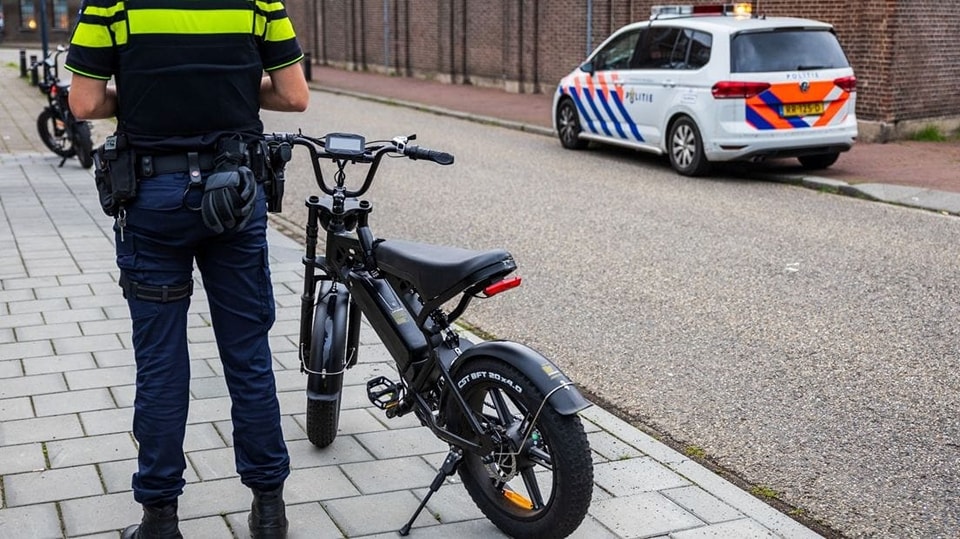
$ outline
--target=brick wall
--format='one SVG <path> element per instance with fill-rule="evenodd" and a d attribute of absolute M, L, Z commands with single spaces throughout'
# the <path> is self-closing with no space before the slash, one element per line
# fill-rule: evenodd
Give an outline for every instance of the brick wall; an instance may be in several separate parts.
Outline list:
<path fill-rule="evenodd" d="M 650 6 L 665 1 L 605 0 L 316 0 L 315 4 L 326 7 L 325 24 L 320 24 L 320 40 L 327 43 L 326 54 L 313 53 L 320 63 L 443 80 L 449 82 L 499 86 L 511 91 L 552 93 L 556 83 L 617 27 L 649 17 Z M 832 24 L 858 76 L 858 116 L 863 120 L 891 124 L 907 121 L 960 118 L 960 99 L 957 88 L 960 77 L 960 5 L 940 0 L 861 0 L 855 3 L 832 0 L 761 0 L 758 11 L 771 16 L 794 16 L 818 19 Z M 384 62 L 384 4 L 389 22 L 389 66 Z M 308 4 L 308 0 L 286 0 L 292 16 L 298 4 Z M 308 31 L 299 29 L 302 39 L 312 39 Z M 691 0 L 692 5 L 715 2 Z"/>
<path fill-rule="evenodd" d="M 668 3 L 661 0 L 285 0 L 304 49 L 317 63 L 436 79 L 448 82 L 498 86 L 516 92 L 552 92 L 558 80 L 575 66 L 612 31 L 626 23 L 649 18 L 651 4 Z M 858 77 L 858 118 L 885 124 L 960 118 L 960 6 L 956 0 L 860 0 L 852 3 L 833 0 L 760 0 L 757 11 L 772 16 L 790 15 L 817 19 L 832 23 Z M 3 1 L 8 43 L 40 43 L 39 31 L 20 30 L 19 6 L 15 0 Z M 50 32 L 51 46 L 68 41 L 65 31 Z M 68 0 L 71 15 L 77 12 L 81 0 Z M 705 0 L 689 0 L 694 4 L 713 3 Z"/>

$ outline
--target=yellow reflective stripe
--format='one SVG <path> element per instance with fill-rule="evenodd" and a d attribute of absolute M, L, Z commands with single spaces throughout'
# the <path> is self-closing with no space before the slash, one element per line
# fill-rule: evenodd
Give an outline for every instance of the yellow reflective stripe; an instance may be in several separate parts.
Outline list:
<path fill-rule="evenodd" d="M 137 9 L 126 11 L 131 34 L 248 34 L 253 30 L 253 12 L 249 10 L 182 10 L 160 9 Z"/>
<path fill-rule="evenodd" d="M 106 26 L 95 24 L 85 23 L 81 21 L 77 25 L 71 40 L 71 44 L 93 48 L 113 47 L 113 42 L 110 32 Z"/>
<path fill-rule="evenodd" d="M 283 19 L 271 21 L 268 23 L 265 37 L 265 41 L 272 42 L 279 42 L 295 38 L 296 36 L 293 26 L 288 18 L 283 18 Z"/>
<path fill-rule="evenodd" d="M 267 20 L 265 16 L 258 14 L 255 17 L 255 25 L 254 34 L 258 36 L 263 36 L 266 31 Z"/>
<path fill-rule="evenodd" d="M 279 1 L 270 1 L 256 0 L 256 6 L 260 9 L 265 12 L 278 11 L 284 9 L 284 4 Z"/>
<path fill-rule="evenodd" d="M 82 14 L 94 16 L 98 16 L 108 18 L 112 17 L 117 13 L 124 10 L 124 2 L 119 2 L 109 7 L 100 7 L 87 5 L 83 7 Z"/>
<path fill-rule="evenodd" d="M 122 45 L 126 44 L 128 40 L 128 36 L 127 27 L 126 21 L 119 21 L 110 25 L 110 30 L 113 32 L 117 45 Z"/>

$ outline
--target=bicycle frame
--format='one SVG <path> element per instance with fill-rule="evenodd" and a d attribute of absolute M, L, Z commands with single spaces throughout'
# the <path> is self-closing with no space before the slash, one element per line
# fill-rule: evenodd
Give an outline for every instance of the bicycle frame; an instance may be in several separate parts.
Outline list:
<path fill-rule="evenodd" d="M 344 372 L 359 359 L 361 314 L 370 324 L 395 362 L 400 379 L 398 383 L 382 376 L 367 381 L 367 397 L 390 418 L 412 413 L 438 438 L 449 444 L 449 452 L 417 509 L 399 533 L 405 536 L 433 493 L 459 468 L 470 496 L 494 523 L 509 534 L 543 534 L 560 528 L 566 536 L 581 522 L 589 501 L 592 481 L 589 446 L 577 413 L 590 405 L 557 366 L 529 347 L 507 341 L 470 342 L 451 328 L 473 297 L 489 297 L 521 283 L 518 277 L 507 278 L 517 267 L 512 255 L 503 249 L 479 251 L 397 240 L 375 240 L 368 221 L 373 205 L 360 198 L 369 188 L 383 156 L 389 153 L 446 164 L 454 162 L 451 155 L 406 144 L 413 136 L 367 144 L 361 135 L 330 134 L 323 140 L 301 134 L 265 135 L 268 153 L 290 153 L 290 145 L 305 146 L 310 152 L 317 184 L 324 195 L 308 197 L 299 351 L 302 372 L 307 374 L 306 432 L 316 447 L 325 448 L 336 439 Z M 370 165 L 360 189 L 348 189 L 344 168 L 349 163 Z M 338 167 L 333 185 L 324 182 L 319 159 L 331 159 Z M 533 467 L 544 466 L 555 482 L 543 492 Z M 546 515 L 542 519 L 519 517 L 517 511 Z M 557 488 L 556 475 L 568 478 L 564 483 L 572 488 Z M 459 302 L 448 314 L 443 306 L 459 297 Z M 324 231 L 323 253 L 319 253 L 320 230 Z M 565 456 L 554 461 L 554 448 Z"/>

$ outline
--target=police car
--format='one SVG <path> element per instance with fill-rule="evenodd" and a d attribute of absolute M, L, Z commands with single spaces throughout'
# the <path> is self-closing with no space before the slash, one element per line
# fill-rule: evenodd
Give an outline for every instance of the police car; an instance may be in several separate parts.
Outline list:
<path fill-rule="evenodd" d="M 851 149 L 858 134 L 855 112 L 856 78 L 830 24 L 807 19 L 753 15 L 750 3 L 712 6 L 653 6 L 650 20 L 624 26 L 609 37 L 578 68 L 561 80 L 553 101 L 553 123 L 564 148 L 581 149 L 592 141 L 619 145 L 669 156 L 672 167 L 683 176 L 705 175 L 714 161 L 760 161 L 767 158 L 796 157 L 805 169 L 823 169 L 835 163 L 840 153 Z"/>

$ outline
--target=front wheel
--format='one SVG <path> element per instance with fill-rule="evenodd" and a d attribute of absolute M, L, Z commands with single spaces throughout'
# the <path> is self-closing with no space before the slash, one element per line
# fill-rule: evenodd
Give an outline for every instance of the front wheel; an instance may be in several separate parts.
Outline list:
<path fill-rule="evenodd" d="M 544 401 L 544 395 L 521 371 L 491 357 L 469 362 L 458 372 L 457 379 L 469 408 L 482 425 L 487 425 L 494 449 L 484 457 L 467 451 L 459 467 L 459 474 L 468 493 L 487 518 L 506 534 L 521 538 L 566 537 L 579 526 L 588 510 L 592 494 L 593 469 L 589 445 L 580 418 L 576 415 L 561 415 Z M 461 421 L 458 430 L 464 432 Z"/>
<path fill-rule="evenodd" d="M 671 165 L 678 174 L 689 176 L 701 176 L 709 172 L 710 164 L 705 155 L 701 135 L 694 121 L 690 117 L 682 116 L 671 125 L 669 132 L 667 149 Z"/>
<path fill-rule="evenodd" d="M 82 168 L 87 169 L 93 167 L 93 146 L 91 128 L 89 122 L 83 121 L 76 121 L 73 126 L 73 138 L 75 151 Z"/>
<path fill-rule="evenodd" d="M 46 108 L 40 114 L 37 119 L 37 125 L 38 133 L 45 146 L 59 156 L 66 158 L 73 157 L 76 153 L 72 138 L 68 132 L 65 122 L 56 111 L 51 108 Z"/>
<path fill-rule="evenodd" d="M 321 448 L 326 447 L 333 443 L 338 433 L 343 375 L 347 360 L 346 340 L 349 297 L 345 294 L 330 294 L 326 284 L 321 284 L 316 295 L 321 298 L 315 306 L 313 319 L 308 362 L 308 396 L 306 410 L 306 429 L 309 441 L 315 446 Z"/>
<path fill-rule="evenodd" d="M 333 401 L 308 399 L 306 409 L 306 420 L 308 440 L 316 447 L 323 448 L 332 444 L 336 437 L 338 429 L 341 395 L 338 394 Z"/>

